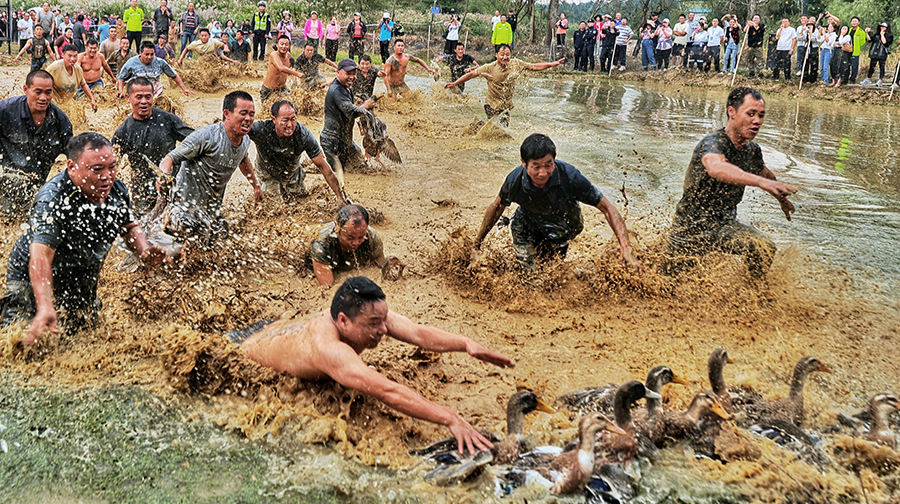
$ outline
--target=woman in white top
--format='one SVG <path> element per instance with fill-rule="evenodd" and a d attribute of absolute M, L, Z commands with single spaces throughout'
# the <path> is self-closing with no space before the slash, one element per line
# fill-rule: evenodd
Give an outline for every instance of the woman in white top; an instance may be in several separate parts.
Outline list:
<path fill-rule="evenodd" d="M 850 63 L 852 52 L 852 39 L 850 35 L 848 25 L 841 26 L 840 34 L 835 45 L 835 51 L 837 51 L 837 56 L 840 57 L 836 81 L 834 87 L 839 87 L 841 83 L 849 80 L 850 70 Z"/>
<path fill-rule="evenodd" d="M 819 84 L 827 85 L 831 83 L 831 75 L 830 70 L 833 51 L 837 38 L 834 25 L 829 23 L 827 27 L 820 27 L 816 39 L 820 47 L 820 66 L 822 70 L 822 78 Z"/>
<path fill-rule="evenodd" d="M 459 42 L 459 35 L 460 23 L 459 19 L 456 15 L 452 15 L 450 21 L 444 22 L 444 24 L 447 28 L 447 35 L 445 39 L 445 45 L 443 53 L 443 58 L 448 58 L 453 55 L 458 42 Z"/>

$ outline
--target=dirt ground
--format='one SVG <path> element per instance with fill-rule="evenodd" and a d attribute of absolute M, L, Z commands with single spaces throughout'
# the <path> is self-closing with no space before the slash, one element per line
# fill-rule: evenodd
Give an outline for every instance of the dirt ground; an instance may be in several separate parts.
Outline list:
<path fill-rule="evenodd" d="M 503 432 L 506 401 L 523 382 L 547 399 L 584 387 L 643 378 L 651 367 L 665 363 L 692 385 L 664 389 L 664 407 L 683 410 L 697 391 L 708 388 L 705 363 L 712 349 L 723 346 L 736 361 L 724 371 L 727 382 L 772 398 L 786 396 L 793 364 L 803 355 L 815 355 L 834 369 L 834 374 L 811 376 L 805 395 L 807 425 L 819 431 L 836 422 L 837 412 L 857 410 L 872 394 L 894 388 L 900 377 L 895 360 L 900 320 L 896 293 L 871 292 L 840 268 L 820 262 L 791 247 L 778 253 L 767 285 L 750 284 L 743 266 L 731 256 L 712 255 L 677 280 L 657 273 L 663 234 L 634 236 L 637 253 L 648 269 L 642 276 L 620 267 L 612 234 L 584 234 L 574 241 L 566 261 L 548 265 L 533 279 L 524 282 L 516 269 L 508 232 L 491 232 L 483 254 L 473 258 L 472 243 L 485 207 L 503 179 L 474 173 L 487 154 L 522 139 L 481 134 L 478 122 L 449 123 L 416 112 L 430 97 L 426 94 L 378 109 L 405 162 L 346 174 L 348 191 L 352 199 L 382 212 L 386 219 L 379 227 L 389 252 L 404 259 L 407 273 L 397 282 L 382 282 L 377 269 L 361 271 L 383 285 L 391 308 L 418 321 L 471 337 L 515 360 L 515 369 L 500 370 L 460 354 L 433 355 L 389 340 L 362 358 L 385 375 L 462 414 L 477 427 Z M 186 262 L 137 273 L 121 273 L 114 268 L 122 253 L 112 252 L 100 278 L 103 322 L 97 330 L 47 338 L 31 349 L 21 348 L 22 327 L 0 331 L 3 372 L 20 382 L 79 389 L 133 383 L 161 396 L 183 400 L 195 411 L 194 422 L 212 422 L 255 439 L 290 429 L 308 443 L 327 443 L 360 462 L 406 468 L 415 461 L 406 452 L 447 436 L 447 430 L 397 414 L 376 401 L 328 381 L 308 383 L 275 374 L 243 358 L 220 334 L 264 318 L 303 317 L 328 307 L 334 289 L 318 287 L 303 257 L 309 235 L 337 211 L 335 201 L 320 175 L 309 175 L 310 196 L 292 203 L 268 201 L 261 210 L 253 210 L 247 182 L 236 171 L 223 207 L 233 234 L 214 251 L 192 253 Z M 860 475 L 838 462 L 822 472 L 768 442 L 752 441 L 762 447 L 763 456 L 731 463 L 683 461 L 706 478 L 722 481 L 749 499 L 764 502 L 860 502 Z M 169 85 L 163 97 L 196 128 L 220 118 L 221 97 L 227 89 L 242 88 L 258 96 L 259 79 L 221 76 L 218 91 L 187 98 Z M 68 106 L 77 132 L 92 129 L 110 136 L 127 112 L 127 106 L 103 90 L 98 114 Z M 562 410 L 552 415 L 530 416 L 526 428 L 536 441 L 561 444 L 573 438 L 576 419 Z M 891 474 L 878 473 L 879 462 L 858 462 L 871 502 L 888 500 L 895 491 Z M 8 253 L 21 232 L 19 221 L 0 224 L 0 273 L 5 273 Z M 0 88 L 10 96 L 19 94 L 27 66 L 0 67 Z M 321 110 L 299 119 L 317 135 L 322 126 Z M 599 212 L 585 212 L 586 228 L 606 227 Z M 838 455 L 839 438 L 825 438 L 825 449 Z M 187 67 L 185 81 L 196 82 L 195 68 Z M 643 74 L 626 74 L 620 78 L 643 79 Z M 670 72 L 659 77 L 681 82 Z"/>

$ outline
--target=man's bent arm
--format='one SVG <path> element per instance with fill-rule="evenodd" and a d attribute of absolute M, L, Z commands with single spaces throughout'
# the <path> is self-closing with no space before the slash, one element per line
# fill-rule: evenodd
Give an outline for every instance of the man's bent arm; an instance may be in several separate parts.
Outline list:
<path fill-rule="evenodd" d="M 756 175 L 746 172 L 735 165 L 727 161 L 724 155 L 710 153 L 703 156 L 701 160 L 708 174 L 714 179 L 728 184 L 758 187 L 770 193 L 777 198 L 783 197 L 794 193 L 798 190 L 794 187 L 762 176 Z"/>
<path fill-rule="evenodd" d="M 268 56 L 273 62 L 275 66 L 279 71 L 284 72 L 299 78 L 303 78 L 303 74 L 283 64 L 277 52 L 272 52 Z"/>
<path fill-rule="evenodd" d="M 255 202 L 260 203 L 263 199 L 263 193 L 252 163 L 248 157 L 246 157 L 239 163 L 239 168 L 241 172 L 247 179 L 250 183 L 253 189 Z"/>
<path fill-rule="evenodd" d="M 624 266 L 633 266 L 639 273 L 643 272 L 643 266 L 638 260 L 634 258 L 632 248 L 624 220 L 613 203 L 604 195 L 597 207 L 604 215 L 610 227 L 616 236 L 620 246 L 620 263 Z"/>
<path fill-rule="evenodd" d="M 347 201 L 345 200 L 341 191 L 340 185 L 331 167 L 325 158 L 324 154 L 321 154 L 311 160 L 322 174 L 329 186 L 335 194 L 339 203 L 343 206 L 347 204 Z"/>
<path fill-rule="evenodd" d="M 28 345 L 33 344 L 38 336 L 42 334 L 44 329 L 49 328 L 53 333 L 58 332 L 57 325 L 57 317 L 53 300 L 53 291 L 52 262 L 55 255 L 55 250 L 45 245 L 33 242 L 30 246 L 29 274 L 36 303 L 37 311 L 24 342 Z"/>
<path fill-rule="evenodd" d="M 146 264 L 152 266 L 157 266 L 167 259 L 167 255 L 163 249 L 149 243 L 143 230 L 137 222 L 132 222 L 124 227 L 122 235 L 123 241 L 127 248 L 142 260 Z"/>
<path fill-rule="evenodd" d="M 187 88 L 183 81 L 179 75 L 174 78 L 175 82 L 179 86 L 183 93 L 187 95 L 191 95 L 195 94 L 195 92 Z"/>
<path fill-rule="evenodd" d="M 356 353 L 347 345 L 338 341 L 314 342 L 311 351 L 314 362 L 319 363 L 319 369 L 341 384 L 372 396 L 393 409 L 416 418 L 448 427 L 459 443 L 459 451 L 467 450 L 473 453 L 477 450 L 488 450 L 494 446 L 459 415 L 447 408 L 431 402 L 406 386 L 392 381 L 364 364 Z"/>
<path fill-rule="evenodd" d="M 458 85 L 466 82 L 470 80 L 477 75 L 473 72 L 467 72 L 458 79 L 456 81 L 445 84 L 445 88 L 454 87 Z"/>
<path fill-rule="evenodd" d="M 490 230 L 499 219 L 507 207 L 502 204 L 499 196 L 497 196 L 493 202 L 488 206 L 484 216 L 482 224 L 475 241 L 475 247 L 478 248 Z"/>
<path fill-rule="evenodd" d="M 415 323 L 406 317 L 390 310 L 386 322 L 388 334 L 398 340 L 418 346 L 427 351 L 442 353 L 449 352 L 466 352 L 470 355 L 485 362 L 501 367 L 514 367 L 515 365 L 510 359 L 498 353 L 491 351 L 481 344 L 469 338 L 433 327 Z"/>
<path fill-rule="evenodd" d="M 320 286 L 331 286 L 334 282 L 334 275 L 331 267 L 313 260 L 312 262 L 314 274 Z"/>

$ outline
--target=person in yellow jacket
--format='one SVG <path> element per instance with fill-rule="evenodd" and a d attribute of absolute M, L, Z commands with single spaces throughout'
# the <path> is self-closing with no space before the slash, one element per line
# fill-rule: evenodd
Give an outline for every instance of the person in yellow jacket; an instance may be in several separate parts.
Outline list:
<path fill-rule="evenodd" d="M 129 42 L 129 48 L 134 42 L 135 51 L 139 51 L 142 35 L 142 23 L 144 19 L 144 12 L 138 5 L 138 0 L 130 0 L 130 7 L 124 11 L 122 19 L 126 26 L 127 38 Z"/>
<path fill-rule="evenodd" d="M 507 18 L 505 15 L 500 16 L 501 21 L 494 26 L 492 36 L 492 43 L 495 48 L 495 53 L 498 51 L 501 45 L 510 45 L 512 42 L 513 34 L 511 25 L 507 22 Z"/>

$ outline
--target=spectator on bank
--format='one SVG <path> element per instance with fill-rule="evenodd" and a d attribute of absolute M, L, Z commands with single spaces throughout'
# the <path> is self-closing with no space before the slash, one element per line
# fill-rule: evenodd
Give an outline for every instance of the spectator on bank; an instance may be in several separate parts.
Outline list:
<path fill-rule="evenodd" d="M 291 19 L 291 15 L 289 11 L 286 10 L 282 12 L 282 18 L 276 26 L 277 33 L 276 37 L 279 38 L 283 35 L 287 37 L 290 40 L 292 40 L 292 33 L 294 29 L 294 26 Z"/>
<path fill-rule="evenodd" d="M 389 13 L 385 12 L 381 21 L 378 27 L 380 31 L 379 42 L 380 55 L 382 59 L 382 63 L 386 62 L 390 54 L 390 42 L 393 35 L 394 23 L 391 21 Z"/>
<path fill-rule="evenodd" d="M 20 50 L 24 48 L 28 40 L 30 40 L 33 36 L 33 27 L 34 25 L 30 17 L 21 12 L 20 11 L 17 23 L 18 37 L 20 46 Z"/>
<path fill-rule="evenodd" d="M 556 31 L 557 47 L 565 47 L 565 39 L 569 24 L 566 14 L 562 11 L 559 15 L 559 19 L 556 24 Z"/>
<path fill-rule="evenodd" d="M 195 40 L 199 29 L 201 25 L 201 19 L 194 9 L 194 5 L 192 2 L 188 4 L 188 10 L 181 15 L 179 22 L 179 31 L 181 38 L 181 46 L 182 50 Z"/>
<path fill-rule="evenodd" d="M 252 46 L 254 59 L 261 61 L 266 57 L 266 41 L 270 38 L 271 22 L 269 14 L 266 12 L 267 4 L 265 0 L 260 0 L 257 5 L 259 10 L 253 16 L 251 24 L 253 32 L 253 39 Z"/>
<path fill-rule="evenodd" d="M 55 41 L 54 45 L 56 48 L 58 57 L 62 58 L 63 50 L 67 45 L 73 44 L 73 28 L 66 28 L 64 34 Z"/>
<path fill-rule="evenodd" d="M 510 44 L 511 50 L 514 50 L 515 35 L 517 27 L 517 17 L 514 10 L 510 9 L 507 15 L 507 21 L 510 25 L 513 35 L 512 40 Z"/>
<path fill-rule="evenodd" d="M 339 25 L 336 17 L 332 16 L 329 24 L 325 26 L 325 58 L 332 61 L 336 61 L 336 59 L 339 43 L 339 35 L 343 28 Z"/>
<path fill-rule="evenodd" d="M 684 14 L 680 14 L 677 22 L 673 27 L 673 46 L 671 55 L 675 66 L 684 66 L 684 62 L 687 56 L 686 47 L 687 49 L 688 31 L 690 28 L 686 21 L 686 17 Z"/>
<path fill-rule="evenodd" d="M 323 26 L 321 20 L 319 19 L 316 11 L 312 11 L 310 14 L 310 18 L 306 21 L 304 29 L 304 34 L 307 44 L 312 44 L 315 50 L 318 51 L 319 42 L 323 35 Z"/>
<path fill-rule="evenodd" d="M 701 18 L 696 27 L 690 42 L 689 70 L 693 69 L 695 65 L 700 70 L 704 71 L 708 69 L 707 61 L 708 57 L 708 50 L 707 46 L 709 37 L 705 21 Z"/>
<path fill-rule="evenodd" d="M 664 70 L 669 69 L 669 62 L 673 44 L 673 31 L 670 27 L 670 22 L 668 18 L 665 18 L 655 31 L 655 36 L 657 40 L 656 49 L 657 68 Z"/>
<path fill-rule="evenodd" d="M 634 32 L 628 24 L 628 20 L 626 17 L 622 17 L 617 26 L 617 34 L 615 42 L 615 50 L 613 60 L 613 67 L 618 66 L 620 71 L 625 71 L 628 42 L 634 37 Z"/>
<path fill-rule="evenodd" d="M 600 72 L 609 74 L 611 70 L 614 50 L 615 50 L 615 41 L 617 34 L 616 25 L 609 14 L 603 15 L 603 22 L 601 31 L 599 35 L 601 48 L 600 51 Z"/>
<path fill-rule="evenodd" d="M 459 40 L 459 32 L 461 25 L 459 18 L 454 14 L 450 19 L 450 20 L 443 23 L 446 28 L 445 35 L 445 45 L 443 50 L 442 57 L 449 58 L 454 52 Z"/>
<path fill-rule="evenodd" d="M 723 70 L 727 73 L 734 73 L 736 69 L 738 53 L 740 49 L 740 45 L 741 27 L 737 20 L 737 17 L 732 15 L 728 20 L 728 27 L 726 31 L 726 37 L 727 43 L 725 53 Z"/>
<path fill-rule="evenodd" d="M 579 25 L 578 29 L 574 32 L 573 37 L 574 57 L 573 70 L 578 71 L 586 71 L 582 68 L 586 62 L 586 55 L 583 53 L 585 45 L 585 39 L 587 24 L 583 20 Z"/>
<path fill-rule="evenodd" d="M 642 68 L 645 72 L 649 69 L 654 70 L 656 69 L 655 49 L 653 39 L 655 34 L 655 30 L 650 20 L 648 20 L 641 29 L 641 50 Z"/>
<path fill-rule="evenodd" d="M 885 66 L 890 47 L 893 42 L 893 37 L 890 26 L 887 22 L 883 22 L 879 26 L 875 34 L 871 34 L 871 28 L 866 28 L 865 32 L 867 39 L 870 43 L 869 55 L 870 61 L 867 77 L 861 84 L 868 85 L 872 84 L 871 77 L 873 76 L 876 65 L 879 66 L 879 77 L 876 83 L 877 86 L 881 86 L 885 73 Z"/>
<path fill-rule="evenodd" d="M 837 40 L 837 36 L 834 24 L 829 23 L 826 27 L 819 27 L 818 33 L 816 39 L 820 48 L 820 64 L 822 72 L 822 76 L 820 84 L 827 85 L 831 84 L 831 64 Z"/>
<path fill-rule="evenodd" d="M 348 24 L 347 31 L 350 35 L 350 39 L 348 53 L 348 58 L 351 59 L 357 58 L 357 62 L 365 53 L 365 47 L 364 43 L 367 32 L 367 27 L 361 20 L 361 15 L 358 11 L 353 14 L 353 20 Z"/>
<path fill-rule="evenodd" d="M 223 34 L 228 36 L 229 40 L 233 41 L 236 37 L 239 30 L 235 25 L 234 20 L 230 18 L 226 20 L 225 26 L 223 30 Z"/>
<path fill-rule="evenodd" d="M 707 44 L 708 54 L 707 64 L 704 70 L 708 73 L 711 63 L 716 73 L 720 73 L 721 46 L 726 41 L 726 35 L 725 31 L 719 24 L 719 20 L 713 17 L 710 28 L 707 31 L 709 40 Z"/>
<path fill-rule="evenodd" d="M 765 33 L 765 24 L 761 22 L 760 16 L 756 13 L 747 24 L 745 28 L 747 39 L 747 59 L 749 70 L 749 77 L 755 77 L 758 73 L 762 78 L 762 71 L 764 63 L 763 50 L 763 45 Z"/>
<path fill-rule="evenodd" d="M 512 32 L 511 27 L 508 22 L 505 15 L 501 15 L 501 22 L 495 26 L 492 35 L 492 43 L 494 46 L 496 53 L 501 45 L 509 45 L 512 40 Z"/>
<path fill-rule="evenodd" d="M 492 31 L 501 20 L 500 10 L 495 10 L 494 14 L 491 19 L 492 27 Z"/>
<path fill-rule="evenodd" d="M 849 34 L 849 27 L 845 25 L 841 27 L 836 46 L 839 50 L 837 55 L 838 59 L 836 77 L 834 87 L 839 87 L 843 83 L 849 82 L 851 71 L 851 58 L 853 50 L 852 38 Z"/>
<path fill-rule="evenodd" d="M 852 40 L 852 52 L 850 60 L 850 75 L 847 83 L 852 84 L 856 84 L 859 67 L 859 60 L 863 47 L 866 43 L 867 39 L 867 35 L 863 29 L 859 26 L 860 20 L 856 15 L 851 18 L 849 33 Z"/>
<path fill-rule="evenodd" d="M 803 82 L 813 83 L 818 80 L 819 66 L 819 44 L 817 38 L 815 19 L 810 18 L 806 26 L 800 28 L 798 38 L 798 44 L 801 39 L 805 42 L 806 52 L 804 55 L 804 59 L 801 63 L 802 69 L 801 73 Z M 800 57 L 798 52 L 798 58 Z"/>

